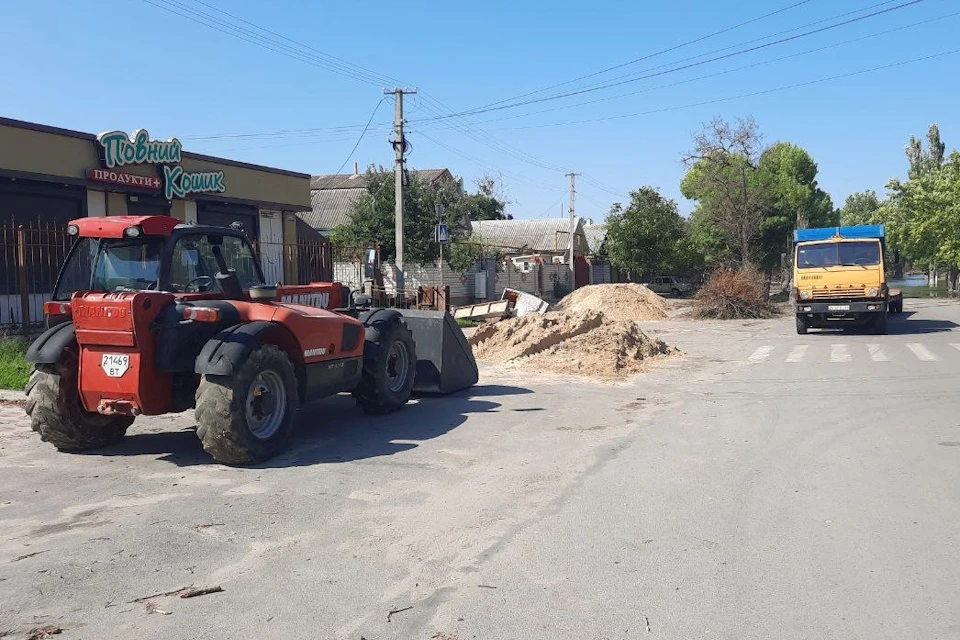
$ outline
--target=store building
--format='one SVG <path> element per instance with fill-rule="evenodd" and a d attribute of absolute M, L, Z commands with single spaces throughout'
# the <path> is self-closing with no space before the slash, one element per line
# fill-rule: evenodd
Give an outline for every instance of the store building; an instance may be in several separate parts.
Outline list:
<path fill-rule="evenodd" d="M 189 223 L 227 226 L 238 221 L 258 248 L 267 282 L 290 281 L 289 274 L 297 268 L 283 248 L 297 245 L 296 213 L 311 210 L 309 175 L 182 151 L 180 140 L 153 140 L 145 129 L 132 132 L 114 131 L 96 135 L 0 117 L 0 225 L 12 227 L 41 223 L 63 228 L 70 219 L 85 216 L 168 214 Z"/>

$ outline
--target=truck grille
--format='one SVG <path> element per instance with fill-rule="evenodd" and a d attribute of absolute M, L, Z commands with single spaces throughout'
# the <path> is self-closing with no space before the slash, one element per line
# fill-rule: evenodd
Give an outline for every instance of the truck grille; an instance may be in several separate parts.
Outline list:
<path fill-rule="evenodd" d="M 843 298 L 862 298 L 866 297 L 866 292 L 864 287 L 835 287 L 837 288 L 817 289 L 812 290 L 812 299 Z"/>

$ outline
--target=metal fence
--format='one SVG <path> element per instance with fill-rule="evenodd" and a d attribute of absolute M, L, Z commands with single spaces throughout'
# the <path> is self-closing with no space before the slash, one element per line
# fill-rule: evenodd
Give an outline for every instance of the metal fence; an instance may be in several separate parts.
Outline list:
<path fill-rule="evenodd" d="M 299 239 L 296 243 L 284 244 L 284 255 L 286 279 L 290 284 L 308 284 L 312 282 L 328 282 L 333 280 L 333 252 L 330 242 L 322 238 Z"/>
<path fill-rule="evenodd" d="M 61 224 L 47 223 L 39 220 L 17 225 L 12 220 L 0 223 L 0 330 L 19 330 L 26 334 L 44 322 L 43 303 L 51 299 L 58 275 L 72 243 L 72 239 Z M 333 253 L 330 243 L 321 237 L 283 244 L 284 282 L 288 284 L 303 284 L 333 280 Z M 254 246 L 259 256 L 261 247 Z"/>
<path fill-rule="evenodd" d="M 38 221 L 16 226 L 13 221 L 0 223 L 0 327 L 19 327 L 27 334 L 32 326 L 43 323 L 43 303 L 51 298 L 60 268 L 65 260 L 72 241 L 61 225 Z"/>

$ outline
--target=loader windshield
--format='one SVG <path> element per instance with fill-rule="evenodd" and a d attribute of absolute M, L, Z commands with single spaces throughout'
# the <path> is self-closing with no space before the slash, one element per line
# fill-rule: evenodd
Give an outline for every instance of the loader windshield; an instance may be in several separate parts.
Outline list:
<path fill-rule="evenodd" d="M 122 290 L 139 290 L 156 289 L 158 285 L 163 238 L 146 238 L 132 239 L 108 239 L 80 238 L 70 253 L 53 296 L 55 300 L 68 300 L 76 291 L 112 292 Z"/>

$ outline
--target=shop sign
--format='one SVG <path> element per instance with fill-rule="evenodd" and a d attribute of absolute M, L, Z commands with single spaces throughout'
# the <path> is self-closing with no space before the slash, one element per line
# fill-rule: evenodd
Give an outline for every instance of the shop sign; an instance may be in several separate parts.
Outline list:
<path fill-rule="evenodd" d="M 86 173 L 88 180 L 95 182 L 124 186 L 128 186 L 159 191 L 164 187 L 159 177 L 153 176 L 145 176 L 107 169 L 95 168 L 89 168 Z"/>
<path fill-rule="evenodd" d="M 89 169 L 87 175 L 90 180 L 128 186 L 135 186 L 154 189 L 163 188 L 166 199 L 183 198 L 193 193 L 226 192 L 223 171 L 203 172 L 185 172 L 180 164 L 182 160 L 182 145 L 178 139 L 160 140 L 151 140 L 146 129 L 138 129 L 129 138 L 124 131 L 111 131 L 98 135 L 98 141 L 101 147 L 103 162 L 107 169 Z M 163 178 L 138 176 L 113 170 L 119 167 L 137 164 L 162 164 Z"/>
<path fill-rule="evenodd" d="M 150 140 L 148 132 L 144 129 L 138 129 L 130 139 L 124 131 L 113 131 L 100 134 L 98 140 L 102 146 L 104 163 L 107 168 L 115 168 L 131 164 L 176 164 L 181 162 L 181 156 L 182 146 L 179 140 L 172 138 L 166 141 Z"/>
<path fill-rule="evenodd" d="M 174 197 L 182 198 L 191 193 L 217 192 L 224 193 L 226 189 L 223 183 L 224 171 L 208 172 L 198 172 L 192 173 L 184 172 L 180 165 L 172 167 L 164 165 L 163 168 L 165 188 L 165 197 L 170 200 Z"/>

